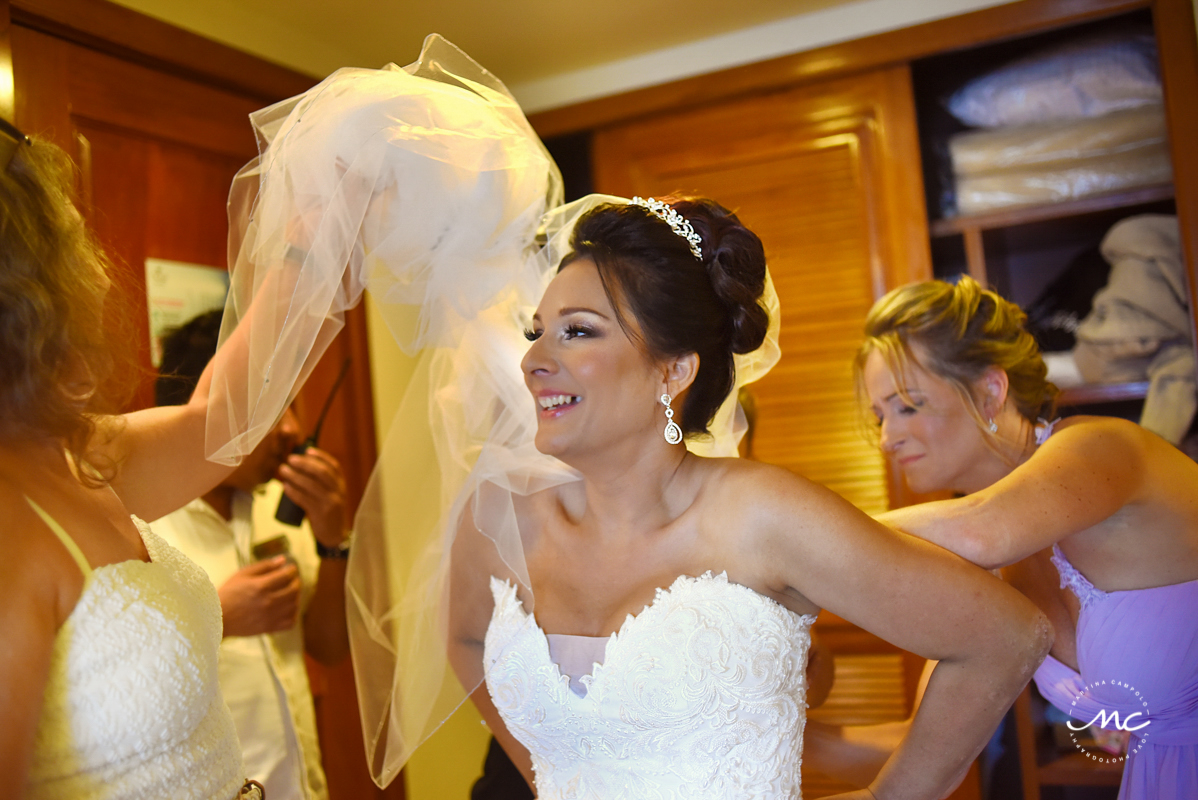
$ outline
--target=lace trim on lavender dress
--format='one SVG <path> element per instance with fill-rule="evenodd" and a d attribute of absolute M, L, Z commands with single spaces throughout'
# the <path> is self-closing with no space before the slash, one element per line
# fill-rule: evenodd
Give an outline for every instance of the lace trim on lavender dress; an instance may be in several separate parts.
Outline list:
<path fill-rule="evenodd" d="M 1083 608 L 1096 601 L 1105 598 L 1108 594 L 1093 586 L 1084 576 L 1073 567 L 1056 544 L 1053 544 L 1051 560 L 1058 571 L 1060 578 L 1060 588 L 1069 588 L 1079 600 Z M 1056 424 L 1060 422 L 1060 418 L 1049 421 L 1039 418 L 1035 427 L 1035 440 L 1037 447 L 1045 443 L 1051 435 Z"/>
<path fill-rule="evenodd" d="M 1051 560 L 1060 575 L 1060 588 L 1069 588 L 1079 600 L 1083 609 L 1098 601 L 1106 598 L 1108 594 L 1092 585 L 1067 559 L 1058 546 L 1053 544 Z"/>

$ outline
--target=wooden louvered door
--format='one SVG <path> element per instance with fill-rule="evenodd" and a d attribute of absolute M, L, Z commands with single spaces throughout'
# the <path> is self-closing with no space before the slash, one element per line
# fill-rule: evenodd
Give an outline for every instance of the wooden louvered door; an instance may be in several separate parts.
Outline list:
<path fill-rule="evenodd" d="M 889 287 L 931 276 L 909 74 L 905 66 L 651 118 L 596 132 L 594 143 L 596 189 L 625 196 L 686 192 L 710 196 L 732 209 L 763 239 L 782 308 L 781 332 L 782 362 L 753 389 L 758 409 L 758 425 L 753 442 L 754 457 L 786 467 L 833 489 L 869 513 L 887 509 L 890 503 L 885 462 L 865 434 L 852 383 L 851 360 L 861 338 L 861 324 L 872 302 Z"/>
<path fill-rule="evenodd" d="M 758 410 L 752 455 L 825 484 L 868 513 L 907 503 L 901 483 L 891 484 L 884 459 L 867 436 L 853 387 L 851 360 L 861 340 L 863 319 L 875 299 L 894 285 L 932 277 L 910 80 L 907 67 L 898 67 L 621 124 L 595 133 L 593 155 L 597 191 L 626 196 L 692 193 L 710 196 L 732 209 L 763 239 L 782 309 L 780 364 L 753 389 Z M 831 724 L 884 722 L 906 717 L 922 662 L 825 611 L 815 629 L 835 655 L 837 683 L 826 705 L 809 716 Z M 817 797 L 850 787 L 824 776 L 804 762 L 804 795 Z"/>

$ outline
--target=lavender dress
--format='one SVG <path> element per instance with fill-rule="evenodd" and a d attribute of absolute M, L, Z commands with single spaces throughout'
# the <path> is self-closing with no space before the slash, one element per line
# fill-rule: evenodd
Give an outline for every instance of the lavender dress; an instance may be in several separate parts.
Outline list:
<path fill-rule="evenodd" d="M 1198 797 L 1198 580 L 1155 588 L 1105 592 L 1094 587 L 1054 546 L 1053 561 L 1061 575 L 1062 587 L 1067 585 L 1080 600 L 1081 608 L 1077 628 L 1077 652 L 1080 674 L 1049 656 L 1034 675 L 1042 696 L 1083 725 L 1105 711 L 1108 729 L 1117 727 L 1111 712 L 1117 712 L 1124 730 L 1132 729 L 1119 800 L 1193 800 Z"/>

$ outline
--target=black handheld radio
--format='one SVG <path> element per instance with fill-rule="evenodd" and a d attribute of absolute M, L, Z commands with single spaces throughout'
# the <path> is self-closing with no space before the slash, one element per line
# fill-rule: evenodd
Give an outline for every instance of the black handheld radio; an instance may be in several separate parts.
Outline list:
<path fill-rule="evenodd" d="M 292 454 L 303 454 L 310 447 L 316 447 L 322 426 L 334 398 L 349 369 L 351 359 L 347 357 L 344 362 L 318 418 L 312 433 L 303 443 L 293 448 Z M 305 511 L 284 493 L 280 500 L 275 516 L 276 520 L 285 524 L 293 526 L 299 526 L 305 517 Z"/>

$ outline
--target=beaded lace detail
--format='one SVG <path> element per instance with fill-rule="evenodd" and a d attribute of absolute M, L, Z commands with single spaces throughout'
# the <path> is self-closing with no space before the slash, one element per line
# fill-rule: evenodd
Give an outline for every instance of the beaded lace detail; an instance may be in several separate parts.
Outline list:
<path fill-rule="evenodd" d="M 1070 588 L 1078 599 L 1084 608 L 1096 601 L 1108 597 L 1107 593 L 1093 586 L 1065 557 L 1058 546 L 1054 544 L 1051 559 L 1060 574 L 1060 588 Z"/>
<path fill-rule="evenodd" d="M 629 615 L 618 632 L 607 640 L 603 662 L 580 679 L 588 691 L 581 697 L 569 689 L 569 680 L 550 659 L 547 639 L 533 617 L 525 612 L 511 583 L 491 578 L 495 606 L 485 641 L 486 682 L 492 698 L 508 729 L 531 751 L 539 799 L 622 800 L 800 798 L 800 764 L 805 717 L 806 663 L 813 617 L 797 615 L 772 600 L 710 572 L 698 577 L 680 576 L 669 589 L 659 589 L 653 602 L 636 616 Z"/>

